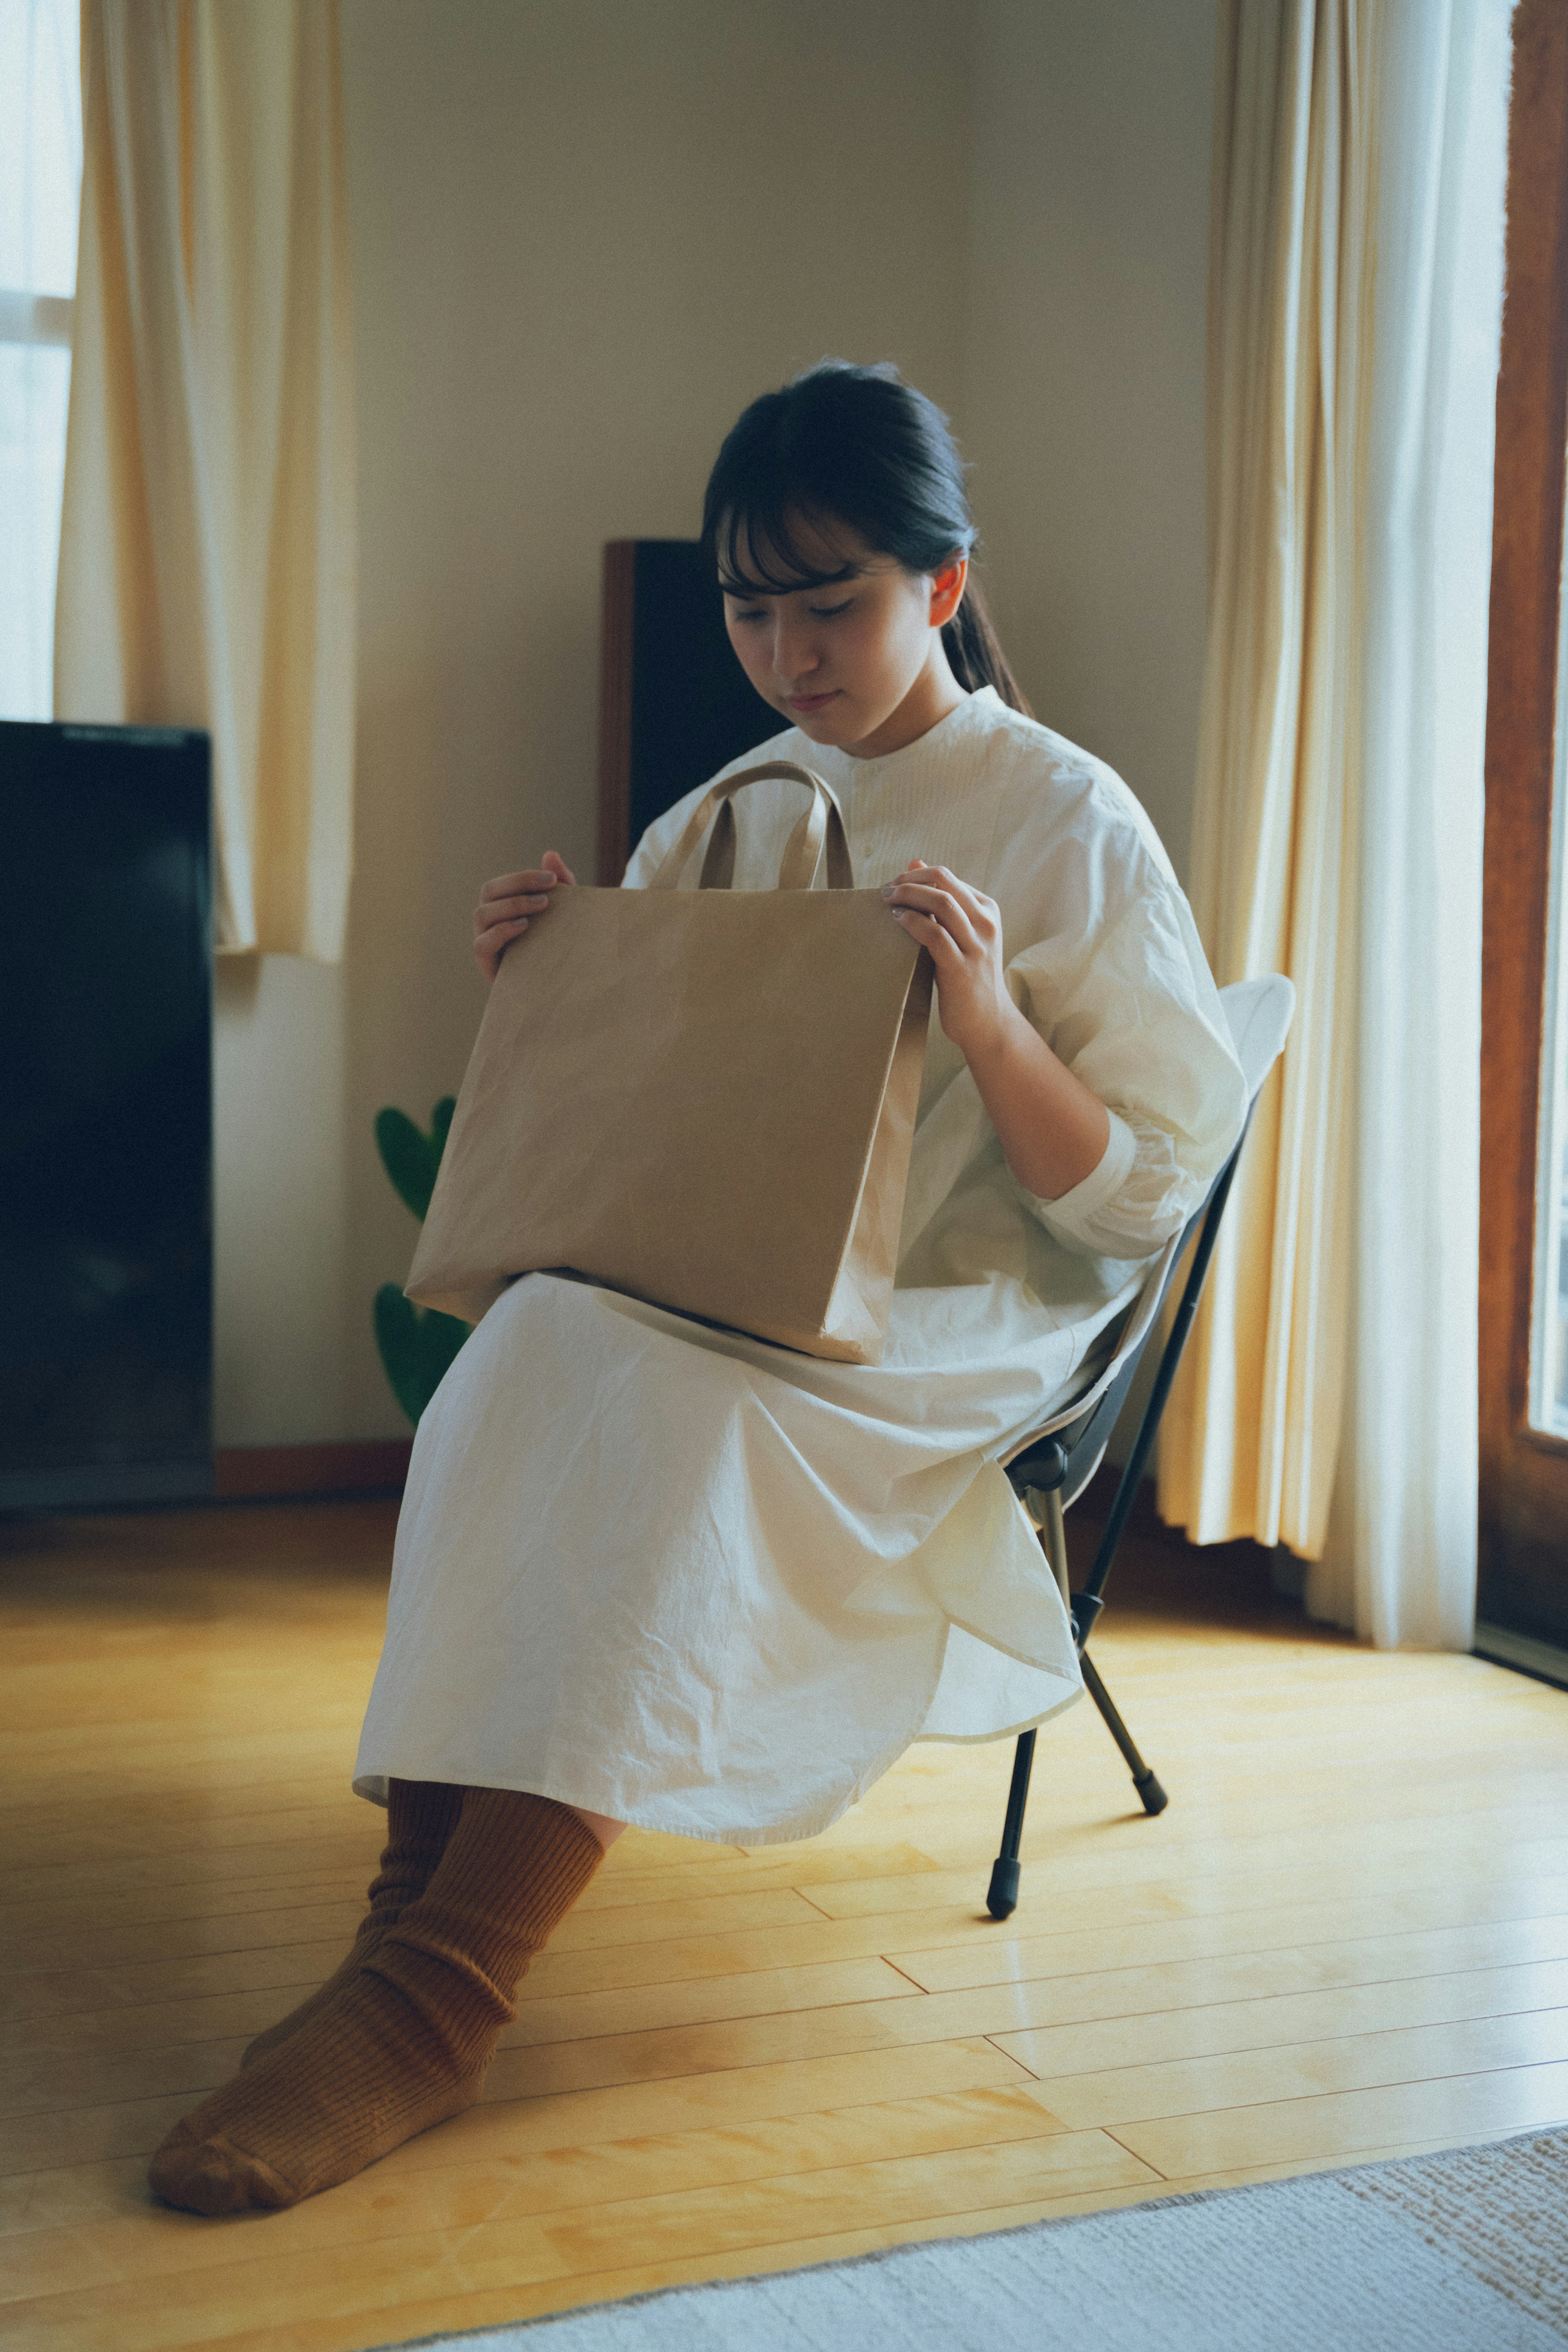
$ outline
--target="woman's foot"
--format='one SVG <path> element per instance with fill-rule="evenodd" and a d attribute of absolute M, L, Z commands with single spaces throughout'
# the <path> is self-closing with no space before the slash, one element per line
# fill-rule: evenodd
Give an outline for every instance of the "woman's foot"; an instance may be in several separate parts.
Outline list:
<path fill-rule="evenodd" d="M 392 2149 L 475 2102 L 510 2005 L 495 1996 L 487 2000 L 422 1955 L 395 1954 L 384 1949 L 288 2040 L 206 2100 L 166 2137 L 149 2168 L 150 2185 L 164 2201 L 205 2215 L 287 2207 L 350 2177 Z"/>
<path fill-rule="evenodd" d="M 326 2009 L 375 1951 L 406 1908 L 422 1895 L 440 1862 L 460 1815 L 464 1791 L 461 1786 L 437 1782 L 414 1782 L 392 1779 L 388 1784 L 388 1842 L 382 1856 L 380 1871 L 369 1888 L 369 1910 L 345 1958 L 321 1986 L 248 2044 L 240 2060 L 242 2069 L 248 2068 Z"/>
<path fill-rule="evenodd" d="M 172 2204 L 205 2214 L 288 2206 L 340 2181 L 475 2100 L 527 1966 L 591 1879 L 603 1856 L 601 1843 L 573 1811 L 550 1800 L 511 1791 L 472 1789 L 431 1884 L 338 1992 L 290 2036 L 206 2100 L 170 2133 L 152 2160 L 148 2176 L 155 2193 Z"/>

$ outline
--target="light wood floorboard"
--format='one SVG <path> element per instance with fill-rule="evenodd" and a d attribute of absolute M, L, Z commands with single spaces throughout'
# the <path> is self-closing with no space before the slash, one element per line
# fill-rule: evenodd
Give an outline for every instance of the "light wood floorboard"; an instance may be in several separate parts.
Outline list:
<path fill-rule="evenodd" d="M 1145 1821 L 1098 1720 L 1085 1704 L 1041 1735 L 1020 1909 L 1000 1927 L 982 1912 L 1011 1748 L 916 1748 L 842 1822 L 802 1846 L 743 1848 L 631 1832 L 530 1976 L 478 2107 L 292 2213 L 208 2222 L 156 2207 L 143 2186 L 146 2154 L 259 2031 L 333 1966 L 354 1926 L 382 1823 L 345 1785 L 381 1631 L 393 1516 L 371 1502 L 109 1517 L 0 1528 L 0 1719 L 7 1801 L 0 1829 L 0 2338 L 12 2352 L 333 2352 L 532 2316 L 666 2284 L 795 2267 L 888 2246 L 1475 2141 L 1568 2118 L 1568 1697 L 1478 1660 L 1367 1653 L 1262 1594 L 1245 1556 L 1135 1541 L 1124 1555 L 1095 1652 L 1174 1799 L 1159 1821 Z"/>

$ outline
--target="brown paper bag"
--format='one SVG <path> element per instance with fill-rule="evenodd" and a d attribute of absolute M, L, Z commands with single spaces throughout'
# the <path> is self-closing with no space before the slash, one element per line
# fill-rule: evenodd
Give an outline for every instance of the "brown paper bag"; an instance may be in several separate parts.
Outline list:
<path fill-rule="evenodd" d="M 841 814 L 829 787 L 807 770 L 775 761 L 716 783 L 646 889 L 559 888 L 548 913 L 508 948 L 489 996 L 407 1286 L 412 1299 L 476 1320 L 516 1276 L 535 1269 L 568 1270 L 654 1303 L 824 1357 L 876 1363 L 885 1337 L 930 1003 L 931 963 L 891 919 L 879 891 L 854 889 Z M 813 802 L 787 845 L 778 890 L 733 892 L 735 820 L 729 797 L 751 781 L 781 775 L 808 786 Z M 715 818 L 697 891 L 675 887 L 711 814 Z M 828 888 L 810 889 L 825 851 Z"/>

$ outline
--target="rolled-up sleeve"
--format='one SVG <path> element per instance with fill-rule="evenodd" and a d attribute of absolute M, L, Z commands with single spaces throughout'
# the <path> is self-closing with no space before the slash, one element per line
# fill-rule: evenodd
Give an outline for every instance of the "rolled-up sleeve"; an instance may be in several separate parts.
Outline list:
<path fill-rule="evenodd" d="M 1176 1234 L 1202 1200 L 1240 1132 L 1246 1111 L 1246 1085 L 1190 915 L 1174 881 L 1145 857 L 1123 869 L 1107 919 L 1076 939 L 1046 940 L 1011 960 L 1008 978 L 1016 1001 L 1059 1056 L 1108 1108 L 1112 1129 L 1101 1162 L 1077 1186 L 1053 1201 L 1023 1195 L 1040 1221 L 1061 1244 L 1086 1255 L 1129 1261 L 1146 1257 Z"/>

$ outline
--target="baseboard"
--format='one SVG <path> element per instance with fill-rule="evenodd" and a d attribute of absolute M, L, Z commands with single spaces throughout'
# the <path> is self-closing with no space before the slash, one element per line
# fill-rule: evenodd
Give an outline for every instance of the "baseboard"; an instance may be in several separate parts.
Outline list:
<path fill-rule="evenodd" d="M 218 1448 L 214 1459 L 214 1495 L 221 1499 L 254 1499 L 402 1492 L 413 1440 L 398 1439 L 260 1447 Z"/>
<path fill-rule="evenodd" d="M 1108 1517 L 1123 1476 L 1122 1465 L 1103 1461 L 1071 1509 L 1086 1521 L 1102 1522 Z M 1158 1517 L 1155 1479 L 1151 1475 L 1145 1475 L 1140 1482 L 1129 1513 L 1128 1530 L 1138 1535 L 1180 1538 L 1179 1532 L 1167 1527 Z"/>
<path fill-rule="evenodd" d="M 1473 1644 L 1474 1654 L 1562 1688 L 1568 1688 L 1568 1650 L 1490 1622 L 1477 1622 Z"/>
<path fill-rule="evenodd" d="M 1223 1568 L 1263 1583 L 1289 1608 L 1302 1609 L 1307 1564 L 1282 1548 L 1262 1547 L 1248 1537 L 1200 1547 L 1192 1544 L 1184 1529 L 1162 1520 L 1158 1511 L 1156 1478 L 1147 1475 L 1138 1483 L 1123 1533 L 1166 1554 L 1172 1562 L 1193 1565 L 1201 1550 L 1211 1569 Z M 1076 1519 L 1093 1528 L 1103 1527 L 1110 1515 L 1123 1475 L 1121 1465 L 1107 1462 L 1102 1465 L 1067 1516 L 1070 1528 Z"/>

